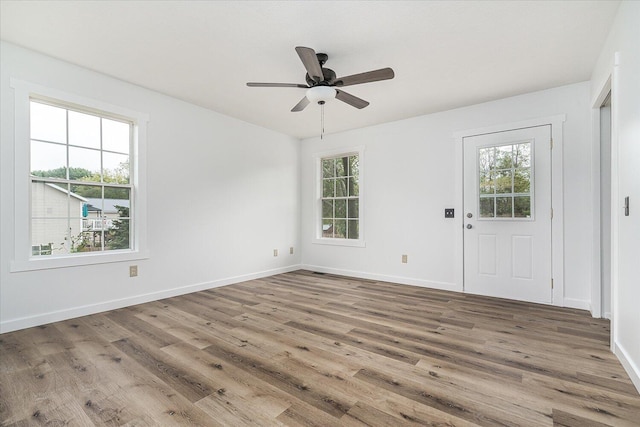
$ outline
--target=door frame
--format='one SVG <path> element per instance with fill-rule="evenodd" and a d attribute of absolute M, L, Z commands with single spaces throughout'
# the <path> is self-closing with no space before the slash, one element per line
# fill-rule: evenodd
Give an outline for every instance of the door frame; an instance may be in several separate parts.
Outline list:
<path fill-rule="evenodd" d="M 591 303 L 592 307 L 591 312 L 593 317 L 612 317 L 613 307 L 612 299 L 610 297 L 610 311 L 605 314 L 602 304 L 601 259 L 602 244 L 601 239 L 601 203 L 601 142 L 601 111 L 600 109 L 610 92 L 613 104 L 612 76 L 610 75 L 592 104 L 592 158 L 593 218 L 593 237 L 592 260 Z M 611 160 L 610 181 L 611 209 L 610 216 L 612 225 L 614 221 L 615 212 L 613 202 L 614 179 L 613 160 L 614 149 L 613 140 L 613 106 L 611 106 L 611 121 L 610 125 L 611 131 L 610 140 Z M 611 240 L 610 245 L 612 252 L 614 247 L 613 240 L 613 225 L 610 229 Z M 610 277 L 610 284 L 613 289 L 613 281 Z M 613 273 L 613 259 L 610 266 Z M 603 255 L 611 257 L 611 253 Z"/>
<path fill-rule="evenodd" d="M 557 306 L 568 306 L 576 308 L 591 309 L 580 304 L 567 304 L 564 298 L 564 253 L 563 200 L 563 126 L 567 115 L 556 115 L 533 119 L 454 132 L 456 166 L 455 171 L 456 180 L 455 185 L 456 191 L 457 209 L 460 213 L 456 219 L 456 230 L 455 234 L 456 248 L 456 262 L 455 281 L 459 288 L 465 291 L 464 280 L 464 217 L 463 213 L 464 203 L 464 146 L 464 138 L 519 129 L 550 125 L 553 144 L 551 155 L 551 204 L 553 208 L 553 217 L 551 223 L 552 276 L 553 280 L 552 300 L 551 304 Z"/>

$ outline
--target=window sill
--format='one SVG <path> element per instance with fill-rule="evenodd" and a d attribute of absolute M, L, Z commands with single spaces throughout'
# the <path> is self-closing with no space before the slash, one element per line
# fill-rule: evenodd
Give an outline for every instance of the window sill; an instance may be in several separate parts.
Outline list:
<path fill-rule="evenodd" d="M 44 257 L 41 259 L 35 257 L 27 260 L 15 261 L 11 261 L 10 273 L 73 267 L 103 264 L 107 263 L 124 262 L 147 259 L 150 258 L 148 251 L 113 251 L 113 253 L 100 253 L 59 257 Z"/>
<path fill-rule="evenodd" d="M 313 244 L 317 244 L 337 246 L 358 247 L 366 247 L 365 242 L 362 240 L 345 239 L 325 238 L 314 238 L 312 242 Z"/>

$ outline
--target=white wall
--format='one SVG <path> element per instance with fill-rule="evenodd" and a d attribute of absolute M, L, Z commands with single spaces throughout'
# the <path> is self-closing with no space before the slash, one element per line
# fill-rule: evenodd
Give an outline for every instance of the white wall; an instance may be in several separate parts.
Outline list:
<path fill-rule="evenodd" d="M 640 202 L 640 28 L 640 2 L 625 1 L 621 4 L 607 41 L 601 53 L 592 77 L 592 106 L 597 107 L 595 101 L 611 75 L 612 93 L 612 241 L 612 306 L 613 348 L 627 370 L 636 387 L 640 390 L 640 310 L 638 306 L 640 299 L 639 279 L 640 275 Z M 630 197 L 630 216 L 624 216 L 621 208 L 625 195 Z M 617 52 L 618 64 L 613 63 Z"/>
<path fill-rule="evenodd" d="M 298 140 L 84 69 L 3 42 L 0 46 L 1 62 L 0 86 L 1 104 L 0 165 L 0 331 L 7 331 L 232 282 L 294 268 L 300 262 L 297 238 L 299 229 Z M 11 77 L 149 114 L 147 164 L 149 259 L 138 261 L 139 277 L 128 278 L 128 262 L 14 273 L 10 273 L 10 264 L 14 256 L 14 129 L 13 90 L 9 85 Z M 289 246 L 294 246 L 297 254 L 289 255 Z M 276 247 L 281 256 L 272 257 Z"/>
<path fill-rule="evenodd" d="M 460 227 L 462 214 L 460 181 L 456 167 L 458 161 L 453 134 L 458 131 L 564 114 L 564 188 L 565 272 L 563 305 L 590 309 L 590 272 L 583 264 L 591 255 L 592 230 L 591 151 L 590 84 L 585 82 L 454 110 L 327 136 L 322 141 L 316 138 L 303 141 L 301 152 L 301 237 L 304 266 L 318 270 L 447 289 L 462 290 L 462 283 L 456 279 L 457 259 L 462 247 L 455 237 L 455 227 Z M 311 243 L 314 233 L 314 152 L 365 145 L 364 174 L 365 248 L 329 246 Z M 456 219 L 444 219 L 445 207 L 455 207 Z M 401 264 L 401 254 L 408 254 L 408 264 Z"/>

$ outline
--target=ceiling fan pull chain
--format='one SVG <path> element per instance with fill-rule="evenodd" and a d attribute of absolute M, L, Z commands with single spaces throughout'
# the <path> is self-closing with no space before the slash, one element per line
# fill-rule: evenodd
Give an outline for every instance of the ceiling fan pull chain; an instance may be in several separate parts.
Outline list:
<path fill-rule="evenodd" d="M 324 109 L 325 103 L 323 102 L 320 103 L 321 109 L 321 140 L 323 140 L 324 130 Z"/>

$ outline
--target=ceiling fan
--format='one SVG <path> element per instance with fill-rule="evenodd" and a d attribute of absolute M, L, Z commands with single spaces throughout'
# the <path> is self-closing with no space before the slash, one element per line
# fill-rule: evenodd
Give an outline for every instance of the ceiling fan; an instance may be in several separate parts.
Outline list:
<path fill-rule="evenodd" d="M 305 78 L 307 84 L 285 83 L 266 83 L 248 82 L 247 87 L 287 87 L 307 89 L 306 95 L 292 108 L 292 112 L 302 111 L 309 103 L 314 102 L 322 105 L 329 99 L 335 98 L 356 108 L 361 109 L 367 106 L 369 102 L 336 88 L 390 79 L 394 78 L 394 71 L 390 68 L 385 68 L 338 78 L 333 70 L 323 67 L 328 59 L 328 55 L 323 53 L 316 53 L 313 49 L 306 47 L 296 47 L 295 49 L 307 71 Z"/>

